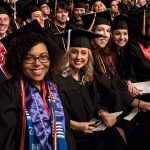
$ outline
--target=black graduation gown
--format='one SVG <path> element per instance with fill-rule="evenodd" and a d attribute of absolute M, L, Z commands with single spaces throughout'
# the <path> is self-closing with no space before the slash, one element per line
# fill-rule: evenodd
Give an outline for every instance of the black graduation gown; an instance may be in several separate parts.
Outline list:
<path fill-rule="evenodd" d="M 59 37 L 54 36 L 53 39 L 54 37 L 57 42 L 57 44 L 58 44 L 60 49 L 62 53 L 65 53 L 67 46 L 67 39 Z M 49 28 L 47 28 L 47 32 L 51 34 L 52 33 L 53 34 L 62 32 L 66 30 L 66 29 L 60 27 L 55 25 L 56 24 L 52 23 L 51 24 Z"/>
<path fill-rule="evenodd" d="M 101 98 L 109 111 L 110 112 L 122 111 L 126 111 L 130 110 L 130 104 L 132 103 L 133 99 L 130 95 L 128 91 L 127 87 L 124 82 L 123 83 L 117 71 L 114 77 L 110 79 L 105 76 L 100 69 L 99 64 L 99 63 L 95 58 L 94 67 L 94 76 L 96 80 L 99 91 L 100 94 L 101 92 Z"/>
<path fill-rule="evenodd" d="M 67 111 L 67 113 L 69 117 L 69 119 L 80 122 L 89 122 L 93 117 L 97 117 L 97 112 L 99 109 L 103 109 L 103 105 L 101 105 L 101 103 L 99 99 L 99 95 L 97 93 L 97 89 L 96 85 L 94 81 L 85 85 L 80 85 L 79 82 L 74 79 L 70 76 L 63 78 L 62 76 L 58 76 L 58 77 L 54 79 L 57 84 L 60 91 L 61 100 L 62 100 Z M 72 133 L 76 143 L 77 150 L 92 150 L 90 149 L 97 150 L 101 149 L 106 150 L 116 150 L 121 147 L 123 149 L 124 145 L 125 146 L 122 140 L 118 135 L 118 134 L 115 129 L 116 128 L 108 128 L 108 129 L 102 132 L 96 132 L 93 134 L 85 134 L 81 132 L 72 129 L 70 132 Z M 112 142 L 114 143 L 112 145 L 111 141 Z"/>
<path fill-rule="evenodd" d="M 0 97 L 0 149 L 5 150 L 19 150 L 20 143 L 21 137 L 21 119 L 22 113 L 21 104 L 22 98 L 21 100 L 20 90 L 17 83 L 16 83 L 14 79 L 9 79 L 11 80 L 6 80 L 5 82 L 1 82 L 0 89 L 1 92 Z M 26 144 L 24 145 L 28 145 L 26 139 Z"/>
<path fill-rule="evenodd" d="M 49 19 L 45 19 L 44 22 L 44 28 L 46 29 L 50 27 L 51 25 L 51 21 L 50 23 Z"/>
<path fill-rule="evenodd" d="M 133 69 L 135 73 L 135 77 L 138 83 L 139 82 L 146 81 L 150 81 L 150 61 L 149 61 L 145 58 L 141 49 L 138 43 L 138 42 L 132 40 L 130 44 L 130 51 L 131 63 L 133 67 Z"/>
<path fill-rule="evenodd" d="M 1 83 L 0 88 L 0 150 L 20 150 L 21 135 L 22 127 L 22 99 L 21 94 L 20 87 L 18 84 L 16 79 L 14 78 L 12 78 Z M 28 129 L 26 126 L 26 130 L 24 150 L 29 150 L 29 144 Z"/>
<path fill-rule="evenodd" d="M 6 76 L 4 74 L 0 68 L 0 82 L 7 80 Z"/>
<path fill-rule="evenodd" d="M 134 98 L 131 97 L 128 91 L 127 86 L 123 84 L 122 80 L 117 72 L 113 78 L 109 79 L 104 75 L 100 69 L 99 64 L 97 60 L 95 60 L 94 67 L 94 75 L 97 82 L 97 87 L 98 85 L 99 92 L 101 92 L 101 98 L 105 104 L 105 105 L 110 112 L 121 111 L 125 111 L 118 117 L 117 118 L 117 122 L 116 126 L 119 127 L 121 127 L 124 131 L 127 139 L 128 145 L 128 150 L 129 150 L 131 146 L 131 150 L 132 150 L 132 146 L 134 146 L 136 142 L 137 130 L 137 126 L 139 123 L 137 121 L 139 117 L 140 116 L 138 116 L 134 118 L 130 122 L 123 119 L 126 115 L 128 115 L 132 108 L 131 106 L 130 106 Z"/>
<path fill-rule="evenodd" d="M 136 116 L 130 123 L 129 125 L 128 123 L 128 128 L 125 129 L 129 130 L 131 134 L 129 135 L 132 136 L 128 138 L 130 138 L 130 141 L 128 142 L 130 146 L 129 149 L 134 149 L 143 150 L 141 149 L 147 150 L 149 150 L 145 148 L 150 146 L 149 145 L 148 142 L 149 144 L 148 138 L 150 135 L 149 125 L 150 123 L 150 113 L 148 112 L 144 112 L 140 111 Z M 116 66 L 116 68 L 119 74 L 122 78 L 123 79 L 130 79 L 134 81 L 136 81 L 136 77 L 132 67 L 132 63 L 131 63 L 133 60 L 132 55 L 131 57 L 130 53 L 132 49 L 128 47 L 125 47 L 125 49 L 122 49 L 122 52 L 119 56 L 116 50 L 115 52 L 115 49 L 113 49 L 113 56 Z M 144 100 L 147 100 L 149 96 L 148 95 L 144 95 L 137 98 Z M 123 122 L 123 123 L 127 125 L 127 122 Z M 143 68 L 138 68 L 142 71 Z M 134 43 L 131 43 L 131 45 L 134 45 Z M 129 134 L 129 132 L 125 132 L 128 134 Z M 134 133 L 133 135 L 133 131 L 135 131 Z M 136 51 L 136 49 L 133 50 Z M 139 65 L 138 63 L 137 65 Z M 129 126 L 130 125 L 132 126 Z"/>
<path fill-rule="evenodd" d="M 130 44 L 131 65 L 133 66 L 133 69 L 135 73 L 135 78 L 137 82 L 150 81 L 150 61 L 149 61 L 145 58 L 144 57 L 143 53 L 137 41 L 133 40 L 132 40 Z M 150 146 L 149 142 L 150 132 L 149 125 L 150 127 L 150 114 L 149 112 L 145 112 L 141 111 L 138 115 L 138 127 L 136 139 L 136 143 L 139 143 L 134 145 L 133 145 L 132 149 L 136 149 L 139 150 L 143 149 L 145 150 L 149 150 L 149 146 Z M 139 97 L 138 98 L 143 100 L 148 101 L 150 100 L 150 94 L 146 94 Z"/>
<path fill-rule="evenodd" d="M 116 44 L 112 45 L 112 54 L 113 58 L 116 68 L 117 71 L 119 75 L 122 80 L 129 80 L 129 79 L 133 81 L 135 81 L 135 74 L 132 67 L 131 62 L 131 58 L 129 44 L 126 44 L 126 46 L 120 49 L 119 52 L 119 54 L 116 49 L 117 49 L 116 45 L 114 45 Z"/>
<path fill-rule="evenodd" d="M 67 29 L 79 29 L 77 28 L 82 29 L 83 29 L 84 26 L 83 25 L 78 23 L 75 19 L 71 18 L 69 22 L 68 21 Z"/>

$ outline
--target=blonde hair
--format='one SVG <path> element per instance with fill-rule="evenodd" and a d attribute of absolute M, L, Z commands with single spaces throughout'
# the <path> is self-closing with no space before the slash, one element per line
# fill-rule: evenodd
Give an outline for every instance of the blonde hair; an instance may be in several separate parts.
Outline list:
<path fill-rule="evenodd" d="M 89 77 L 93 76 L 93 58 L 91 50 L 88 48 L 87 47 L 88 51 L 88 55 L 89 55 L 87 64 L 82 68 L 82 74 L 83 72 L 81 82 L 84 83 L 88 81 L 89 81 Z M 71 68 L 70 63 L 70 56 L 71 52 L 74 48 L 75 47 L 71 47 L 68 51 L 67 53 L 66 51 L 66 55 L 65 57 L 66 61 L 62 67 L 61 68 L 61 74 L 64 78 L 65 77 L 72 75 L 70 73 Z"/>

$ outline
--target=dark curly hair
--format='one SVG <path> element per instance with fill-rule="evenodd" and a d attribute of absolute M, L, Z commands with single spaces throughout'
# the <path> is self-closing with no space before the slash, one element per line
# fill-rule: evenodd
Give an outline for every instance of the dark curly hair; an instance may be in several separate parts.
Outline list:
<path fill-rule="evenodd" d="M 47 36 L 45 34 L 45 36 L 41 34 L 30 32 L 22 35 L 18 36 L 15 38 L 13 38 L 13 41 L 12 41 L 9 49 L 8 50 L 6 57 L 5 65 L 8 72 L 10 74 L 14 76 L 20 76 L 22 73 L 22 59 L 19 58 L 25 58 L 28 53 L 31 49 L 32 47 L 40 43 L 44 43 L 46 46 L 47 47 L 50 59 L 51 64 L 50 62 L 49 75 L 51 71 L 55 69 L 58 64 L 57 61 L 59 59 L 58 54 L 58 48 L 54 41 Z"/>

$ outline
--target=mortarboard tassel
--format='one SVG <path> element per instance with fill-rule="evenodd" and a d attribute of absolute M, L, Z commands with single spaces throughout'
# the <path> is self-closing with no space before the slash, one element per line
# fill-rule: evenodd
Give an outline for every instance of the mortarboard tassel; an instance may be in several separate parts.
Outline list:
<path fill-rule="evenodd" d="M 96 18 L 96 14 L 95 12 L 93 20 L 90 27 L 89 27 L 88 31 L 91 31 L 94 25 Z"/>
<path fill-rule="evenodd" d="M 57 4 L 57 0 L 55 0 L 55 9 L 54 14 L 56 14 Z"/>
<path fill-rule="evenodd" d="M 143 20 L 143 24 L 142 35 L 145 35 L 145 30 L 146 18 L 146 13 L 144 9 Z"/>
<path fill-rule="evenodd" d="M 74 4 L 73 0 L 71 0 L 71 15 L 72 13 L 74 8 Z"/>
<path fill-rule="evenodd" d="M 68 33 L 67 46 L 67 52 L 69 50 L 70 46 L 71 33 L 71 28 L 70 30 L 69 28 Z"/>

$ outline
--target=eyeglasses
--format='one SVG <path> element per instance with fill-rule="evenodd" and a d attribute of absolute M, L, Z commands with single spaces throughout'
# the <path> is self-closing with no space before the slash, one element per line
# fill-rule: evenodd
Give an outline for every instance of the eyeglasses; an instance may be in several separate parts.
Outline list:
<path fill-rule="evenodd" d="M 49 56 L 46 54 L 42 54 L 38 57 L 34 57 L 34 56 L 28 54 L 24 59 L 23 59 L 26 64 L 31 64 L 35 63 L 37 59 L 41 62 L 39 63 L 47 63 L 49 60 Z"/>

